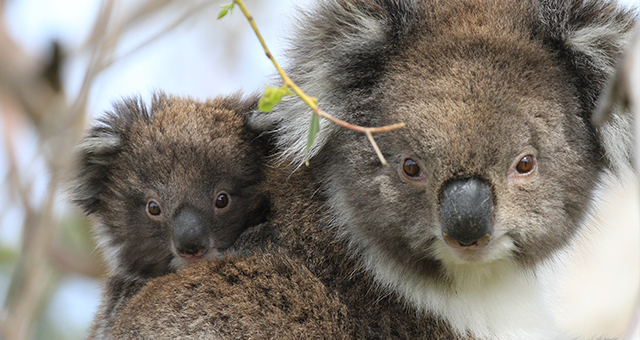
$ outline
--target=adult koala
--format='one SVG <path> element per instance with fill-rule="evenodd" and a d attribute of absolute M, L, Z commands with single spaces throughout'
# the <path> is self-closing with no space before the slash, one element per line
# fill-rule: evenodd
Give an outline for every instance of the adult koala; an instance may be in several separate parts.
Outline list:
<path fill-rule="evenodd" d="M 545 290 L 556 265 L 554 260 L 573 240 L 584 222 L 601 173 L 629 165 L 630 135 L 628 117 L 620 115 L 603 128 L 592 127 L 590 119 L 597 98 L 617 62 L 636 16 L 607 0 L 460 0 L 328 0 L 320 2 L 302 19 L 291 54 L 290 76 L 309 93 L 318 97 L 320 106 L 337 117 L 362 126 L 380 126 L 403 121 L 408 127 L 402 130 L 375 136 L 390 166 L 382 166 L 364 135 L 323 122 L 309 167 L 298 167 L 304 154 L 309 109 L 293 98 L 280 105 L 273 114 L 254 117 L 255 126 L 273 127 L 281 159 L 275 163 L 266 182 L 273 208 L 269 224 L 252 230 L 238 244 L 238 256 L 199 265 L 149 283 L 121 312 L 113 337 L 316 338 L 532 339 L 566 339 L 554 324 Z"/>

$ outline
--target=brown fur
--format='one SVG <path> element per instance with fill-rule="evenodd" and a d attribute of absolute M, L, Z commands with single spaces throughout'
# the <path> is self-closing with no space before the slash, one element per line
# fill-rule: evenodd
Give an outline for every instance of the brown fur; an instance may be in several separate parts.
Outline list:
<path fill-rule="evenodd" d="M 244 100 L 235 95 L 202 102 L 191 99 L 159 94 L 154 98 L 150 111 L 140 100 L 130 99 L 116 104 L 114 111 L 99 120 L 80 144 L 76 183 L 72 190 L 73 199 L 95 221 L 94 228 L 99 245 L 111 267 L 111 275 L 106 282 L 102 304 L 92 327 L 91 338 L 101 338 L 112 325 L 113 316 L 148 280 L 170 273 L 194 261 L 218 257 L 229 248 L 244 229 L 261 221 L 268 207 L 266 200 L 257 190 L 262 177 L 266 143 L 246 127 L 247 112 L 254 108 L 256 98 Z M 155 217 L 147 213 L 147 204 L 152 198 L 161 206 L 161 214 Z M 216 199 L 221 193 L 227 195 L 229 202 L 225 209 L 215 208 Z M 199 256 L 184 251 L 184 243 L 202 251 Z"/>
<path fill-rule="evenodd" d="M 213 339 L 220 338 L 230 339 L 323 338 L 341 339 L 348 321 L 346 310 L 335 294 L 330 295 L 318 279 L 297 262 L 282 254 L 269 253 L 238 259 L 226 259 L 197 265 L 154 281 L 131 302 L 132 307 L 123 311 L 120 323 L 116 323 L 113 338 L 142 338 L 149 333 L 149 329 L 165 338 Z M 148 308 L 152 308 L 159 314 L 157 318 L 143 319 L 138 316 L 147 314 Z M 167 296 L 155 293 L 159 286 L 163 292 L 172 293 L 171 303 L 166 303 Z M 235 313 L 240 308 L 243 313 Z M 191 311 L 199 311 L 195 316 Z"/>
<path fill-rule="evenodd" d="M 318 224 L 323 218 L 321 201 L 310 199 L 318 189 L 308 169 L 300 169 L 289 177 L 290 167 L 269 171 L 268 185 L 273 195 L 270 199 L 281 204 L 274 206 L 274 221 L 247 230 L 250 240 L 244 234 L 239 238 L 235 248 L 252 249 L 259 245 L 265 249 L 247 257 L 231 257 L 192 267 L 150 282 L 120 313 L 111 338 L 143 339 L 151 337 L 155 338 L 270 339 L 411 339 L 417 338 L 440 339 L 457 339 L 443 322 L 432 317 L 421 317 L 408 309 L 395 295 L 382 292 L 373 286 L 371 278 L 364 274 L 346 251 L 345 245 L 337 241 L 332 230 L 320 228 Z"/>
<path fill-rule="evenodd" d="M 291 292 L 291 277 L 282 277 L 275 269 L 264 273 L 274 284 L 255 295 L 255 284 L 244 280 L 229 293 L 239 302 L 252 295 L 267 306 L 259 316 L 245 304 L 225 305 L 226 289 L 211 283 L 208 294 L 184 285 L 179 291 L 173 289 L 205 270 L 189 272 L 149 284 L 119 318 L 118 334 L 139 337 L 188 336 L 192 330 L 232 338 L 268 338 L 274 328 L 280 338 L 299 338 L 295 323 L 274 307 L 273 295 L 302 296 L 307 289 L 321 293 L 298 303 L 302 310 L 312 300 L 322 318 L 314 331 L 346 338 L 500 339 L 568 339 L 554 324 L 544 293 L 548 277 L 545 268 L 578 234 L 592 201 L 592 192 L 603 172 L 627 161 L 629 145 L 622 143 L 630 131 L 597 129 L 589 122 L 596 100 L 619 57 L 626 36 L 635 23 L 634 15 L 609 2 L 594 0 L 488 1 L 350 0 L 322 1 L 301 20 L 288 68 L 295 81 L 318 98 L 321 107 L 342 119 L 364 126 L 379 126 L 404 121 L 406 129 L 375 136 L 390 165 L 383 168 L 364 135 L 323 122 L 309 168 L 295 168 L 304 155 L 309 110 L 295 100 L 284 101 L 271 115 L 253 117 L 252 125 L 272 128 L 284 166 L 277 163 L 269 168 L 266 189 L 273 207 L 269 223 L 251 231 L 271 235 L 265 245 L 260 237 L 237 244 L 239 257 L 225 259 L 206 268 L 260 262 L 269 269 L 290 258 L 296 277 L 309 273 L 315 278 Z M 443 201 L 448 184 L 471 179 L 484 182 L 490 189 L 490 218 L 495 232 L 485 248 L 459 250 L 447 243 L 443 230 Z M 534 156 L 537 166 L 526 176 L 513 173 L 523 154 Z M 403 159 L 412 158 L 420 164 L 421 178 L 408 178 L 403 171 Z M 227 317 L 242 321 L 241 325 L 218 318 L 205 324 L 222 309 Z M 267 250 L 243 258 L 242 252 L 257 246 Z M 346 313 L 346 323 L 331 323 L 340 313 Z M 188 321 L 199 325 L 190 331 L 180 331 Z M 208 269 L 205 273 L 214 283 L 222 280 Z M 170 311 L 156 312 L 163 305 L 179 307 Z M 206 302 L 206 306 L 193 307 L 192 299 Z M 626 152 L 611 153 L 612 144 Z"/>

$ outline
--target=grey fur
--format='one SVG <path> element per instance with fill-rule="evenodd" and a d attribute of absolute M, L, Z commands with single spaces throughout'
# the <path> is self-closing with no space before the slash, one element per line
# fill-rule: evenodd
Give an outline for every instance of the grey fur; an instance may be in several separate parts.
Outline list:
<path fill-rule="evenodd" d="M 318 99 L 321 107 L 340 118 L 364 126 L 379 126 L 406 121 L 405 129 L 375 136 L 390 166 L 382 167 L 364 135 L 323 123 L 309 168 L 297 168 L 303 157 L 310 111 L 294 99 L 284 101 L 271 115 L 255 115 L 255 126 L 275 126 L 274 135 L 282 158 L 266 174 L 273 212 L 265 256 L 228 258 L 151 283 L 123 311 L 116 334 L 188 336 L 192 334 L 213 334 L 221 338 L 266 338 L 274 331 L 283 338 L 299 338 L 296 321 L 282 315 L 289 307 L 278 299 L 296 296 L 307 287 L 320 290 L 313 304 L 325 317 L 318 333 L 347 338 L 506 339 L 569 339 L 555 325 L 546 293 L 558 258 L 578 234 L 591 207 L 593 191 L 603 173 L 629 164 L 629 121 L 621 111 L 615 124 L 596 129 L 590 122 L 595 103 L 622 52 L 623 44 L 636 22 L 635 14 L 605 0 L 454 0 L 325 0 L 303 15 L 291 49 L 289 71 L 293 80 Z M 450 182 L 476 179 L 490 186 L 492 194 L 492 236 L 485 247 L 465 248 L 446 241 L 440 217 L 442 192 Z M 276 265 L 279 258 L 301 262 L 283 273 L 274 268 L 254 276 L 256 270 Z M 188 286 L 199 277 L 215 283 L 236 282 L 231 292 L 216 289 L 217 285 Z M 287 284 L 310 272 L 318 281 L 293 290 Z M 518 170 L 523 156 L 531 156 L 536 165 L 529 171 Z M 409 158 L 421 168 L 410 176 L 402 165 Z M 311 300 L 294 302 L 295 309 L 308 310 Z M 138 313 L 164 306 L 179 306 L 169 311 Z M 333 322 L 347 313 L 347 323 Z M 299 323 L 309 323 L 309 312 Z M 265 306 L 263 315 L 255 304 Z M 282 278 L 286 284 L 271 282 Z"/>
<path fill-rule="evenodd" d="M 632 138 L 629 113 L 621 112 L 605 126 L 597 128 L 590 123 L 597 99 L 617 65 L 636 20 L 636 14 L 610 1 L 587 0 L 563 1 L 370 1 L 322 1 L 300 19 L 300 29 L 290 54 L 292 79 L 319 99 L 322 108 L 341 119 L 364 126 L 381 126 L 404 121 L 408 128 L 375 137 L 391 165 L 388 169 L 379 166 L 371 147 L 364 137 L 325 122 L 312 154 L 320 167 L 334 227 L 381 285 L 400 293 L 418 309 L 427 310 L 446 308 L 429 305 L 441 295 L 420 293 L 425 289 L 451 291 L 456 286 L 458 266 L 445 263 L 439 245 L 438 201 L 442 186 L 454 178 L 479 177 L 491 182 L 498 201 L 496 217 L 512 247 L 507 257 L 517 263 L 516 270 L 535 272 L 573 241 L 591 205 L 591 193 L 604 169 L 616 172 L 629 165 Z M 308 113 L 299 102 L 284 102 L 272 116 L 278 123 L 277 137 L 284 159 L 301 162 L 304 152 Z M 505 171 L 518 155 L 526 151 L 535 152 L 541 163 L 536 179 L 523 186 L 508 185 Z M 395 177 L 404 154 L 420 158 L 426 165 L 429 183 L 417 192 Z M 491 34 L 473 26 L 482 21 Z"/>

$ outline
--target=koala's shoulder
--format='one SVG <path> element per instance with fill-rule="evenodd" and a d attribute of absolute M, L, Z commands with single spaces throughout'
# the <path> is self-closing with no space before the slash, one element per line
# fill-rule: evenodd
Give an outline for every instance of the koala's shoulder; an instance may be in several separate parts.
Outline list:
<path fill-rule="evenodd" d="M 173 274 L 156 279 L 144 287 L 122 311 L 116 323 L 112 336 L 116 338 L 138 336 L 146 334 L 160 334 L 166 338 L 188 334 L 193 338 L 212 337 L 237 338 L 325 338 L 340 339 L 348 327 L 346 309 L 335 294 L 329 294 L 325 286 L 300 263 L 281 253 L 268 252 L 260 255 L 243 258 L 233 257 L 200 263 Z"/>

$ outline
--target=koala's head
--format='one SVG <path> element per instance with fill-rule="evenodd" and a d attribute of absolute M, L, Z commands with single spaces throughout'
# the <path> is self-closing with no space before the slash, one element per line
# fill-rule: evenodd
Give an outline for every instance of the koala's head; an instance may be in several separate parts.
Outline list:
<path fill-rule="evenodd" d="M 209 259 L 220 255 L 220 251 L 230 246 L 246 227 L 259 222 L 265 210 L 265 201 L 258 189 L 262 176 L 262 166 L 265 149 L 255 134 L 246 127 L 246 113 L 253 109 L 256 100 L 242 100 L 238 97 L 220 98 L 203 102 L 160 94 L 154 98 L 150 110 L 138 99 L 129 99 L 115 104 L 113 111 L 105 115 L 88 133 L 79 145 L 79 167 L 72 193 L 73 199 L 84 211 L 96 220 L 96 232 L 99 245 L 116 273 L 153 278 L 201 259 Z"/>
<path fill-rule="evenodd" d="M 394 285 L 395 281 L 446 282 L 458 268 L 478 268 L 501 261 L 525 268 L 533 268 L 570 243 L 582 223 L 601 171 L 621 160 L 608 153 L 608 146 L 625 140 L 629 130 L 597 130 L 589 120 L 597 98 L 620 55 L 627 34 L 633 26 L 633 16 L 609 1 L 480 1 L 348 0 L 323 2 L 299 23 L 301 28 L 292 53 L 291 77 L 319 101 L 320 107 L 346 121 L 363 126 L 381 126 L 405 121 L 407 128 L 374 136 L 390 165 L 382 166 L 367 139 L 361 134 L 323 122 L 312 160 L 322 175 L 332 215 L 338 230 L 363 257 L 366 266 L 383 282 Z M 285 102 L 273 117 L 277 123 L 280 147 L 289 155 L 304 155 L 307 112 L 297 103 Z M 618 125 L 625 126 L 625 119 L 619 117 Z"/>

